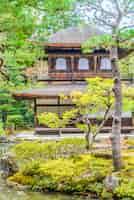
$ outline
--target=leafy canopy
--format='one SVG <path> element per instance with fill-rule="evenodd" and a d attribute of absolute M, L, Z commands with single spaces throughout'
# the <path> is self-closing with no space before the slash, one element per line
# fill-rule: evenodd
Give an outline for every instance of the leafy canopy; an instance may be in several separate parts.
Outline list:
<path fill-rule="evenodd" d="M 33 66 L 36 61 L 40 58 L 44 58 L 45 54 L 44 49 L 38 42 L 33 42 L 36 40 L 42 41 L 47 41 L 48 35 L 56 31 L 60 28 L 64 28 L 70 24 L 77 23 L 79 19 L 78 18 L 75 12 L 72 12 L 74 8 L 74 4 L 73 0 L 32 0 L 28 1 L 24 0 L 0 0 L 0 56 L 4 61 L 3 67 L 0 67 L 0 82 L 1 86 L 0 93 L 0 115 L 5 121 L 7 117 L 4 116 L 9 112 L 18 115 L 20 109 L 23 116 L 24 116 L 24 110 L 26 103 L 23 102 L 19 103 L 15 101 L 12 97 L 11 93 L 15 89 L 27 87 L 26 82 L 24 71 L 27 68 Z M 70 20 L 72 16 L 76 16 L 74 20 Z"/>

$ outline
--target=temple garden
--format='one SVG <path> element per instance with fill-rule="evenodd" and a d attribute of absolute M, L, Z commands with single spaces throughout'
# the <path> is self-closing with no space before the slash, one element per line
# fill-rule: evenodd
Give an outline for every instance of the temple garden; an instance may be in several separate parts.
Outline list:
<path fill-rule="evenodd" d="M 37 0 L 0 0 L 0 200 L 87 200 L 134 200 L 134 195 L 134 0 Z"/>

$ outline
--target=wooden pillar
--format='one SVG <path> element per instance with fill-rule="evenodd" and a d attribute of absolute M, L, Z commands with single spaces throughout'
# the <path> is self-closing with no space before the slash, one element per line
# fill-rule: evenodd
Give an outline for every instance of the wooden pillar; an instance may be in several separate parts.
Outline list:
<path fill-rule="evenodd" d="M 60 115 L 60 97 L 59 95 L 57 100 L 58 112 L 59 117 Z"/>
<path fill-rule="evenodd" d="M 71 81 L 73 81 L 74 77 L 74 56 L 71 56 Z"/>
<path fill-rule="evenodd" d="M 94 57 L 94 73 L 97 73 L 97 58 L 99 57 L 95 56 Z"/>
<path fill-rule="evenodd" d="M 51 56 L 49 54 L 48 59 L 48 73 L 52 72 L 51 71 Z"/>
<path fill-rule="evenodd" d="M 36 98 L 34 98 L 34 124 L 36 127 L 38 123 L 37 120 L 37 105 Z"/>

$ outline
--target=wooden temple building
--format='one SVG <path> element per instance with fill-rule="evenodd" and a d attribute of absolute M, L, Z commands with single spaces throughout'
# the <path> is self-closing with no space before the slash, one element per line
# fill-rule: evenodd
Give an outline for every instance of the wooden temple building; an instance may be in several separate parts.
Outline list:
<path fill-rule="evenodd" d="M 34 106 L 35 118 L 39 113 L 44 112 L 55 112 L 60 114 L 64 111 L 69 109 L 73 106 L 71 102 L 65 100 L 61 100 L 60 95 L 62 94 L 67 95 L 71 93 L 71 91 L 76 90 L 84 91 L 86 86 L 85 78 L 89 77 L 94 77 L 99 76 L 103 78 L 112 78 L 112 72 L 111 63 L 109 57 L 109 53 L 103 49 L 95 49 L 92 53 L 88 54 L 83 54 L 81 47 L 84 42 L 91 37 L 95 35 L 100 35 L 104 34 L 102 31 L 88 27 L 87 25 L 83 27 L 71 28 L 64 29 L 50 36 L 48 43 L 44 45 L 44 52 L 48 54 L 47 63 L 47 68 L 46 73 L 39 77 L 39 81 L 44 81 L 44 88 L 40 89 L 31 89 L 23 91 L 17 92 L 13 94 L 16 99 L 22 99 L 33 100 Z M 42 133 L 50 131 L 50 129 L 46 127 L 40 127 L 36 121 L 36 133 Z M 125 126 L 130 127 L 131 123 L 130 116 L 128 116 L 122 119 Z M 79 131 L 78 129 L 69 127 L 65 129 L 65 133 L 70 129 L 72 132 Z M 107 122 L 107 129 L 111 126 L 112 120 Z"/>

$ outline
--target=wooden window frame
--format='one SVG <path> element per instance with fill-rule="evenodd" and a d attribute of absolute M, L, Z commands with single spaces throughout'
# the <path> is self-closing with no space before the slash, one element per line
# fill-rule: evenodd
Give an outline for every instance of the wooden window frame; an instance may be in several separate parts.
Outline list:
<path fill-rule="evenodd" d="M 112 67 L 111 65 L 111 69 L 101 69 L 100 67 L 101 63 L 101 59 L 104 58 L 109 58 L 110 60 L 109 56 L 105 55 L 102 55 L 98 56 L 98 71 L 101 72 L 108 73 L 112 72 Z"/>
<path fill-rule="evenodd" d="M 82 55 L 78 56 L 74 56 L 74 72 L 82 72 L 80 73 L 85 72 L 94 72 L 94 60 L 93 56 L 87 56 Z M 80 58 L 84 58 L 88 59 L 89 69 L 88 70 L 86 69 L 79 69 L 79 59 L 82 59 Z"/>
<path fill-rule="evenodd" d="M 70 56 L 56 55 L 58 56 L 53 56 L 49 57 L 48 61 L 49 63 L 49 73 L 54 73 L 52 72 L 57 73 L 67 73 L 71 72 L 72 68 L 71 70 L 72 62 L 71 57 Z M 56 67 L 56 59 L 57 59 L 60 58 L 66 59 L 67 69 L 68 70 L 57 70 Z"/>

